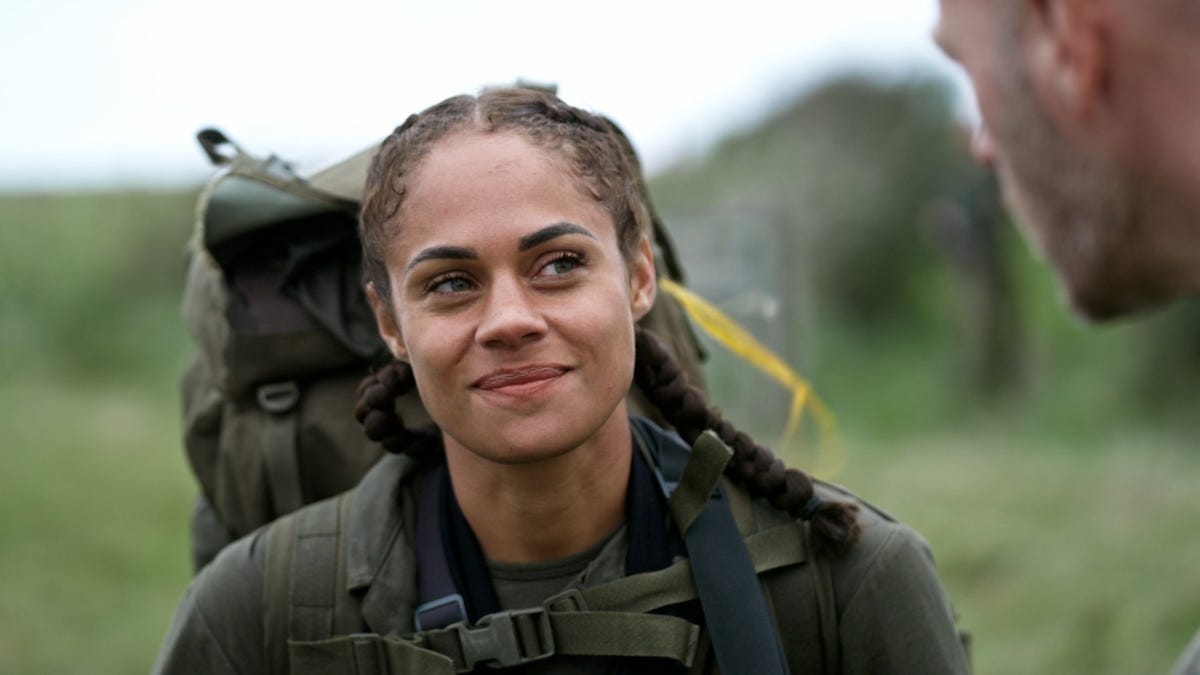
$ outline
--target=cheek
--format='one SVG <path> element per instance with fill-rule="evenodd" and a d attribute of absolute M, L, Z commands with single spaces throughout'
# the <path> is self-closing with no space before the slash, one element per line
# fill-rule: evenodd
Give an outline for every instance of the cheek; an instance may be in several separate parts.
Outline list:
<path fill-rule="evenodd" d="M 412 368 L 419 384 L 426 382 L 433 386 L 446 377 L 445 370 L 453 360 L 449 354 L 450 350 L 447 331 L 454 326 L 408 314 L 401 316 L 400 325 L 405 338 L 403 346 L 406 352 L 406 359 Z"/>

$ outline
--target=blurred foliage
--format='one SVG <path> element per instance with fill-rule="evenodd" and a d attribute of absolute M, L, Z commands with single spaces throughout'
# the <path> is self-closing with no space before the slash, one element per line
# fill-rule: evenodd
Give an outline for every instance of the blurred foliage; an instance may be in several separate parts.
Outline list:
<path fill-rule="evenodd" d="M 39 194 L 5 196 L 0 204 L 0 354 L 0 365 L 5 372 L 40 367 L 72 376 L 119 377 L 160 373 L 164 360 L 180 351 L 184 332 L 175 307 L 183 286 L 183 245 L 189 235 L 196 193 L 119 192 L 69 195 Z"/>
<path fill-rule="evenodd" d="M 116 192 L 115 193 L 0 195 L 0 441 L 4 459 L 0 495 L 0 578 L 5 579 L 5 598 L 0 604 L 0 673 L 80 672 L 131 673 L 147 671 L 189 574 L 185 524 L 195 488 L 181 450 L 176 383 L 188 345 L 177 307 L 182 288 L 184 243 L 190 234 L 196 193 Z"/>
<path fill-rule="evenodd" d="M 1162 673 L 1200 621 L 1200 586 L 1194 568 L 1200 470 L 1192 420 L 1200 314 L 1187 302 L 1140 321 L 1096 329 L 1071 318 L 1056 297 L 1054 281 L 996 209 L 993 186 L 965 162 L 944 86 L 924 79 L 887 83 L 852 77 L 815 90 L 696 160 L 652 178 L 651 188 L 683 255 L 690 283 L 803 370 L 841 419 L 847 463 L 838 478 L 922 532 L 932 544 L 946 586 L 974 639 L 977 673 Z M 74 195 L 0 195 L 0 445 L 6 451 L 0 500 L 0 578 L 7 580 L 0 610 L 0 672 L 146 672 L 189 575 L 186 542 L 187 511 L 196 489 L 181 451 L 176 383 L 188 346 L 177 308 L 195 193 L 118 192 Z M 710 343 L 712 398 L 735 418 L 773 443 L 786 414 L 786 395 Z M 792 464 L 812 464 L 811 447 L 784 449 Z M 985 376 L 992 357 L 1001 363 L 1002 377 Z M 987 341 L 1006 331 L 996 357 Z"/>
<path fill-rule="evenodd" d="M 888 435 L 956 423 L 965 415 L 1011 412 L 1019 419 L 1031 414 L 1052 431 L 1089 433 L 1094 419 L 1165 421 L 1181 431 L 1195 429 L 1184 406 L 1200 384 L 1200 311 L 1184 302 L 1147 320 L 1097 328 L 1083 326 L 1060 302 L 1050 270 L 1033 258 L 1002 210 L 994 179 L 968 160 L 965 131 L 956 124 L 946 83 L 916 75 L 893 83 L 852 76 L 834 80 L 781 107 L 756 126 L 726 139 L 706 154 L 660 173 L 650 181 L 656 204 L 673 233 L 693 286 L 725 309 L 814 380 L 834 409 L 858 431 Z M 779 426 L 780 406 L 762 405 L 760 391 L 772 385 L 737 375 L 742 366 L 712 347 L 717 397 L 737 417 L 763 429 Z"/>
<path fill-rule="evenodd" d="M 751 247 L 758 257 L 779 250 L 778 281 L 810 288 L 810 294 L 842 320 L 870 327 L 917 304 L 920 288 L 911 271 L 931 261 L 931 252 L 911 224 L 958 158 L 949 91 L 938 81 L 918 81 L 899 87 L 884 88 L 866 79 L 843 79 L 831 83 L 787 106 L 756 128 L 722 142 L 699 163 L 662 174 L 653 181 L 654 198 L 663 211 L 686 220 L 693 214 L 715 213 L 738 216 L 728 224 L 739 236 L 771 243 Z"/>

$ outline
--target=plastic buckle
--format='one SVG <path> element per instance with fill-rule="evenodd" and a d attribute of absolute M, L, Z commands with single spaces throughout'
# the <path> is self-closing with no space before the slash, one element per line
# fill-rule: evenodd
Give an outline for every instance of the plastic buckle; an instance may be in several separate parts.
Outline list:
<path fill-rule="evenodd" d="M 482 618 L 473 629 L 462 623 L 446 627 L 457 631 L 466 668 L 458 672 L 471 672 L 479 662 L 494 667 L 505 668 L 542 660 L 554 655 L 555 649 L 549 615 L 542 607 L 498 612 Z"/>
<path fill-rule="evenodd" d="M 456 593 L 427 602 L 417 607 L 414 612 L 414 627 L 417 632 L 445 627 L 455 623 L 465 622 L 467 618 L 464 601 L 460 594 Z"/>
<path fill-rule="evenodd" d="M 300 393 L 297 383 L 293 380 L 264 384 L 259 386 L 256 392 L 257 401 L 262 409 L 273 414 L 283 414 L 291 411 L 299 401 Z"/>
<path fill-rule="evenodd" d="M 588 610 L 587 603 L 579 588 L 570 588 L 549 598 L 543 603 L 543 607 L 550 611 L 569 612 L 580 612 Z"/>

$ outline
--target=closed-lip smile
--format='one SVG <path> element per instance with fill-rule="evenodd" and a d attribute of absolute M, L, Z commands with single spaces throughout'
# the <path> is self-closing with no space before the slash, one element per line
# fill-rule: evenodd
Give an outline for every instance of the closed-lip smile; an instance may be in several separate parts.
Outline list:
<path fill-rule="evenodd" d="M 567 366 L 547 363 L 540 363 L 511 368 L 501 368 L 488 373 L 471 383 L 471 387 L 486 391 L 501 391 L 511 387 L 547 382 L 562 376 L 570 370 Z"/>

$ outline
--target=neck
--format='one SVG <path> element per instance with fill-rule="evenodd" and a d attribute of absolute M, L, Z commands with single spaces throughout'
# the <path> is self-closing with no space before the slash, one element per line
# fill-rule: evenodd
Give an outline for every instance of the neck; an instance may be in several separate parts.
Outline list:
<path fill-rule="evenodd" d="M 452 443 L 446 443 L 447 464 L 458 504 L 477 539 L 485 556 L 493 561 L 519 563 L 552 560 L 584 550 L 617 527 L 625 518 L 625 498 L 632 454 L 630 430 L 625 405 L 620 405 L 600 429 L 581 445 L 563 454 L 529 463 L 503 464 L 486 459 Z"/>

